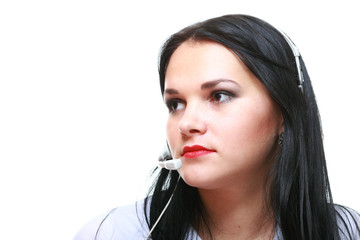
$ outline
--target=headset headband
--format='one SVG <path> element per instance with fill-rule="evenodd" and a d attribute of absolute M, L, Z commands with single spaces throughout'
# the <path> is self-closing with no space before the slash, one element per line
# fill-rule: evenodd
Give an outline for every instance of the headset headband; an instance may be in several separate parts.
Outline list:
<path fill-rule="evenodd" d="M 299 50 L 295 44 L 293 42 L 283 31 L 279 30 L 279 31 L 283 36 L 285 40 L 286 40 L 292 51 L 295 58 L 295 60 L 297 68 L 298 75 L 299 81 L 298 86 L 303 94 L 304 90 L 303 87 L 304 79 L 302 69 L 300 62 L 300 55 L 301 57 Z"/>

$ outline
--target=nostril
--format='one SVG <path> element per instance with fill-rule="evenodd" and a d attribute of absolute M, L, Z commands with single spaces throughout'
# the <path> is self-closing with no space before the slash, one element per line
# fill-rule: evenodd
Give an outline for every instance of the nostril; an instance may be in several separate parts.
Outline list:
<path fill-rule="evenodd" d="M 190 129 L 190 131 L 188 132 L 193 133 L 199 133 L 200 131 L 196 129 Z"/>
<path fill-rule="evenodd" d="M 190 135 L 203 134 L 206 132 L 206 124 L 201 122 L 194 122 L 190 124 L 179 124 L 178 129 L 179 133 L 184 136 Z"/>

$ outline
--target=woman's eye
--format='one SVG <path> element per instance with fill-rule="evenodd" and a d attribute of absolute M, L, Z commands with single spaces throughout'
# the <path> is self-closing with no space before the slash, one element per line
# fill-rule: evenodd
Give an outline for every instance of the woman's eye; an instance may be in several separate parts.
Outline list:
<path fill-rule="evenodd" d="M 178 100 L 171 100 L 166 103 L 166 104 L 169 111 L 169 113 L 173 113 L 180 110 L 184 108 L 185 104 Z"/>
<path fill-rule="evenodd" d="M 228 92 L 227 92 L 219 91 L 221 92 L 216 92 L 212 93 L 211 100 L 212 102 L 219 103 L 231 101 L 234 96 L 234 95 Z"/>

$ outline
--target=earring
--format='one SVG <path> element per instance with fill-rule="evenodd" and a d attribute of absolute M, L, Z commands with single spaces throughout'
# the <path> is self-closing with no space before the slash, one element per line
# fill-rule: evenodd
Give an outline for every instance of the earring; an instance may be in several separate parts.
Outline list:
<path fill-rule="evenodd" d="M 282 147 L 284 140 L 284 133 L 282 132 L 279 136 L 278 143 L 280 147 Z"/>

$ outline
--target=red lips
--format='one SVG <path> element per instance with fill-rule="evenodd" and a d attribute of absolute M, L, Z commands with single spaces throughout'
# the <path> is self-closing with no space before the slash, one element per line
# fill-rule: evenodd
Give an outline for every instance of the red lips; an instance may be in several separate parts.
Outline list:
<path fill-rule="evenodd" d="M 183 157 L 188 158 L 196 158 L 205 155 L 215 152 L 214 150 L 211 150 L 199 145 L 195 145 L 193 146 L 185 146 L 183 150 Z"/>

